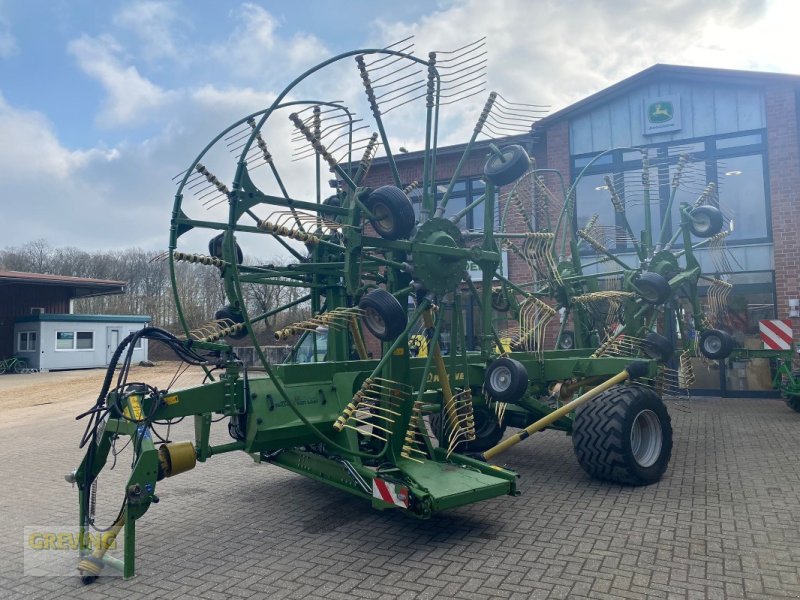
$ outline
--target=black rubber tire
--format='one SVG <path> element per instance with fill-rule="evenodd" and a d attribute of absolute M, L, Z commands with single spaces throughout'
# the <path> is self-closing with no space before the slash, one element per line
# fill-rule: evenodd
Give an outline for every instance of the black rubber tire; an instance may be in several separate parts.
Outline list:
<path fill-rule="evenodd" d="M 515 402 L 522 398 L 527 390 L 529 381 L 527 370 L 519 361 L 506 357 L 502 357 L 493 361 L 486 370 L 484 381 L 484 387 L 488 396 L 494 401 L 503 402 Z"/>
<path fill-rule="evenodd" d="M 657 305 L 663 304 L 671 296 L 671 290 L 668 282 L 664 277 L 657 273 L 651 272 L 643 272 L 634 280 L 634 284 L 638 290 L 639 297 L 648 304 Z"/>
<path fill-rule="evenodd" d="M 377 217 L 369 220 L 373 227 L 380 237 L 389 240 L 408 238 L 414 228 L 416 219 L 411 201 L 402 189 L 392 186 L 383 186 L 374 190 L 365 201 L 365 206 Z"/>
<path fill-rule="evenodd" d="M 223 259 L 223 250 L 222 252 L 224 237 L 225 233 L 222 233 L 209 240 L 208 247 L 209 255 L 216 258 Z M 241 265 L 243 262 L 243 253 L 241 247 L 235 242 L 236 250 L 237 264 Z"/>
<path fill-rule="evenodd" d="M 647 334 L 641 349 L 647 357 L 662 363 L 668 362 L 674 356 L 674 346 L 667 338 L 655 332 L 651 332 Z"/>
<path fill-rule="evenodd" d="M 673 445 L 671 419 L 663 402 L 652 389 L 636 385 L 619 385 L 609 389 L 578 409 L 573 426 L 573 446 L 580 466 L 593 478 L 628 485 L 646 485 L 659 481 L 667 468 Z M 646 437 L 651 440 L 650 449 L 641 447 L 643 428 Z M 634 435 L 634 429 L 639 432 L 639 436 Z"/>
<path fill-rule="evenodd" d="M 326 206 L 339 207 L 339 209 L 342 205 L 342 199 L 337 195 L 333 195 L 324 199 L 322 203 Z"/>
<path fill-rule="evenodd" d="M 575 348 L 575 335 L 573 331 L 565 330 L 562 334 L 559 340 L 558 347 L 559 350 L 571 350 Z"/>
<path fill-rule="evenodd" d="M 456 451 L 461 454 L 482 452 L 497 445 L 505 433 L 506 425 L 500 423 L 495 412 L 484 404 L 473 406 L 473 412 L 476 436 L 474 440 L 458 444 Z M 438 438 L 440 434 L 442 413 L 430 414 L 430 424 L 432 432 Z M 447 440 L 439 439 L 440 446 L 446 446 Z"/>
<path fill-rule="evenodd" d="M 404 331 L 407 325 L 407 312 L 393 295 L 382 289 L 376 289 L 363 296 L 358 306 L 365 311 L 362 321 L 364 325 L 374 336 L 383 341 L 393 341 Z"/>
<path fill-rule="evenodd" d="M 520 178 L 530 168 L 530 159 L 525 149 L 521 145 L 513 144 L 504 147 L 500 149 L 503 159 L 501 159 L 492 153 L 487 160 L 484 167 L 484 176 L 497 187 L 503 186 L 513 182 Z"/>
<path fill-rule="evenodd" d="M 700 352 L 707 358 L 717 360 L 721 360 L 727 358 L 732 352 L 735 346 L 735 341 L 727 332 L 715 329 L 707 329 L 701 333 L 699 344 Z"/>
<path fill-rule="evenodd" d="M 498 312 L 508 312 L 510 309 L 510 302 L 507 296 L 501 289 L 497 291 L 493 291 L 491 297 L 491 305 L 493 309 Z"/>
<path fill-rule="evenodd" d="M 720 210 L 711 206 L 700 206 L 691 211 L 691 219 L 689 225 L 691 233 L 697 237 L 702 238 L 709 238 L 721 232 L 723 227 L 723 216 Z"/>
<path fill-rule="evenodd" d="M 245 320 L 244 319 L 240 311 L 237 310 L 230 306 L 224 306 L 215 313 L 214 318 L 215 320 L 226 319 L 231 321 L 236 324 L 241 323 Z M 242 339 L 247 336 L 248 332 L 247 327 L 238 332 L 227 336 L 225 336 L 235 340 Z"/>
<path fill-rule="evenodd" d="M 23 360 L 18 360 L 18 361 L 14 363 L 13 370 L 14 374 L 21 374 L 27 368 L 27 364 L 28 363 Z"/>
<path fill-rule="evenodd" d="M 796 396 L 786 396 L 785 401 L 790 408 L 796 412 L 800 413 L 800 397 Z"/>

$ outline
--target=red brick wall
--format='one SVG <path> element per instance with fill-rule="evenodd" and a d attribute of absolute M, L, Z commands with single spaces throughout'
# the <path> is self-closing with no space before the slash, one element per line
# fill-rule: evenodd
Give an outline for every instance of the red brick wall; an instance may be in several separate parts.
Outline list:
<path fill-rule="evenodd" d="M 559 121 L 546 131 L 546 156 L 545 160 L 547 168 L 558 170 L 563 178 L 567 190 L 571 184 L 571 172 L 569 142 L 569 121 Z M 550 190 L 554 192 L 561 199 L 561 182 L 555 174 L 546 174 L 545 181 Z M 556 225 L 561 207 L 560 205 L 551 205 L 550 216 L 553 227 Z"/>
<path fill-rule="evenodd" d="M 402 184 L 406 185 L 415 180 L 421 183 L 423 178 L 423 162 L 421 158 L 413 157 L 405 158 L 401 154 L 395 157 Z M 380 164 L 372 166 L 364 182 L 364 185 L 375 187 L 394 184 L 391 171 L 388 164 Z M 461 157 L 461 152 L 438 157 L 436 167 L 436 180 L 450 179 Z M 462 169 L 461 177 L 469 177 L 482 175 L 485 158 L 484 152 L 478 150 L 473 152 Z"/>
<path fill-rule="evenodd" d="M 569 121 L 559 121 L 546 131 L 546 168 L 560 171 L 567 191 L 571 183 L 571 170 L 569 140 Z M 545 349 L 554 349 L 557 335 L 560 327 L 558 314 L 550 323 L 546 331 L 545 342 Z M 555 174 L 546 174 L 545 181 L 549 189 L 563 201 L 567 200 L 563 196 L 561 181 Z M 550 218 L 552 227 L 555 228 L 563 205 L 552 203 L 550 207 Z M 562 239 L 557 231 L 556 247 L 560 248 Z M 565 216 L 569 221 L 567 226 L 571 229 L 572 213 Z M 571 330 L 571 325 L 566 328 Z"/>
<path fill-rule="evenodd" d="M 800 232 L 800 141 L 798 137 L 797 90 L 787 85 L 773 85 L 766 88 L 765 95 L 768 153 L 768 166 L 774 247 L 775 274 L 777 293 L 777 318 L 788 318 L 788 298 L 800 298 L 800 254 L 797 243 Z M 800 319 L 793 319 L 795 339 L 800 332 Z"/>

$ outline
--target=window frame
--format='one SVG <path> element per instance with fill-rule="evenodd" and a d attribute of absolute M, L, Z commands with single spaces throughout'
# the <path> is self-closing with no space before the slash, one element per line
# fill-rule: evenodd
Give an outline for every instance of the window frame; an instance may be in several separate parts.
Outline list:
<path fill-rule="evenodd" d="M 38 331 L 34 330 L 17 331 L 17 352 L 24 353 L 33 353 L 37 352 L 38 344 Z M 22 336 L 26 335 L 26 341 L 25 348 L 22 347 Z M 33 347 L 31 347 L 31 335 L 33 335 Z"/>
<path fill-rule="evenodd" d="M 140 337 L 136 339 L 134 346 L 134 350 L 139 350 L 143 348 L 143 345 L 142 338 Z M 130 329 L 129 334 L 133 334 L 137 332 L 139 330 L 131 330 Z"/>
<path fill-rule="evenodd" d="M 720 162 L 733 158 L 757 155 L 761 156 L 764 190 L 764 211 L 766 230 L 766 236 L 728 240 L 729 245 L 738 246 L 773 243 L 772 218 L 770 191 L 768 152 L 765 128 L 730 133 L 647 144 L 639 147 L 655 151 L 658 164 L 650 167 L 657 170 L 658 184 L 651 186 L 657 190 L 660 223 L 669 218 L 669 229 L 674 233 L 672 215 L 666 214 L 670 191 L 670 169 L 678 162 L 680 153 L 670 153 L 673 149 L 693 144 L 703 144 L 704 150 L 699 152 L 689 152 L 694 162 L 705 162 L 706 182 L 714 182 L 719 192 L 719 178 Z M 641 160 L 625 160 L 630 149 L 618 149 L 609 153 L 610 161 L 603 159 L 583 171 L 585 165 L 601 152 L 584 153 L 570 156 L 571 180 L 573 185 L 579 176 L 609 175 L 614 179 L 627 173 L 641 169 Z M 718 141 L 723 140 L 748 137 L 760 135 L 761 142 L 722 148 L 717 148 Z M 629 253 L 634 251 L 633 246 L 617 244 L 608 249 L 613 253 Z M 576 196 L 572 217 L 574 227 L 578 227 L 578 206 L 581 200 Z M 597 255 L 593 249 L 583 247 L 580 255 Z M 672 247 L 682 248 L 683 240 L 678 238 Z M 620 226 L 616 220 L 614 226 Z"/>
<path fill-rule="evenodd" d="M 456 180 L 454 188 L 447 205 L 462 198 L 464 208 L 473 202 L 485 192 L 486 187 L 482 176 L 463 176 Z M 463 222 L 467 231 L 483 232 L 483 219 L 486 212 L 482 212 L 479 224 L 475 222 L 475 208 L 473 208 L 458 222 L 459 226 Z M 411 198 L 417 219 L 419 219 L 422 199 L 422 191 L 419 187 L 412 192 Z M 436 191 L 437 206 L 444 193 L 439 191 L 440 187 L 446 189 L 450 182 L 450 178 L 435 182 L 434 187 Z M 499 222 L 499 190 L 495 190 L 495 212 L 494 219 L 495 227 Z M 458 185 L 464 183 L 464 190 L 457 190 Z M 479 207 L 485 211 L 485 203 Z"/>
<path fill-rule="evenodd" d="M 96 332 L 91 330 L 79 330 L 75 329 L 71 330 L 67 329 L 57 329 L 55 333 L 55 352 L 94 352 L 96 348 L 95 343 Z M 62 333 L 72 333 L 72 348 L 58 348 L 59 336 Z M 91 348 L 77 348 L 78 334 L 91 334 Z"/>

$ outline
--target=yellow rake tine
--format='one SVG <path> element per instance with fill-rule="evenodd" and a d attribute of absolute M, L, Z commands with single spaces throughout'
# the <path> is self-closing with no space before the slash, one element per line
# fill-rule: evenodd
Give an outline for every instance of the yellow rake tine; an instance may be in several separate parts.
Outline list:
<path fill-rule="evenodd" d="M 350 429 L 359 433 L 363 435 L 366 435 L 372 437 L 387 443 L 387 439 L 380 436 L 370 431 L 366 431 L 350 425 L 346 424 L 345 423 L 344 427 Z"/>

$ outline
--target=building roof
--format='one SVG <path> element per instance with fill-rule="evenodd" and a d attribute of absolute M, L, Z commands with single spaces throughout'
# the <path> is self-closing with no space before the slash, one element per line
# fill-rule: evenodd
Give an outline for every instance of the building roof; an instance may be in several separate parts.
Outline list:
<path fill-rule="evenodd" d="M 73 297 L 77 298 L 104 295 L 122 294 L 125 290 L 126 282 L 120 281 L 45 274 L 0 270 L 0 286 L 16 284 L 68 287 L 73 289 Z"/>
<path fill-rule="evenodd" d="M 726 69 L 664 64 L 655 64 L 650 67 L 584 98 L 541 119 L 534 125 L 534 130 L 548 127 L 554 122 L 566 117 L 570 117 L 600 102 L 608 101 L 627 92 L 632 88 L 637 86 L 652 78 L 669 76 L 706 82 L 713 80 L 733 84 L 760 85 L 771 82 L 786 83 L 800 86 L 800 75 L 766 72 Z"/>
<path fill-rule="evenodd" d="M 96 315 L 43 313 L 20 317 L 14 320 L 18 323 L 27 322 L 39 322 L 43 321 L 52 322 L 96 322 L 119 323 L 145 323 L 151 321 L 151 317 L 143 315 Z"/>
<path fill-rule="evenodd" d="M 540 140 L 536 134 L 563 118 L 572 117 L 600 102 L 608 101 L 626 93 L 631 89 L 642 84 L 647 80 L 658 77 L 675 77 L 706 82 L 713 80 L 730 84 L 759 85 L 772 82 L 786 83 L 800 87 L 800 75 L 766 72 L 713 68 L 665 64 L 656 64 L 544 117 L 534 122 L 531 129 L 531 133 L 490 139 L 481 139 L 476 145 L 475 150 L 484 150 L 491 142 L 514 143 L 536 143 Z M 405 153 L 395 152 L 395 160 L 399 167 L 406 162 L 415 162 L 424 157 L 424 150 Z M 462 143 L 437 148 L 438 156 L 463 152 L 467 145 Z M 373 165 L 380 165 L 389 162 L 385 156 L 373 159 Z"/>

